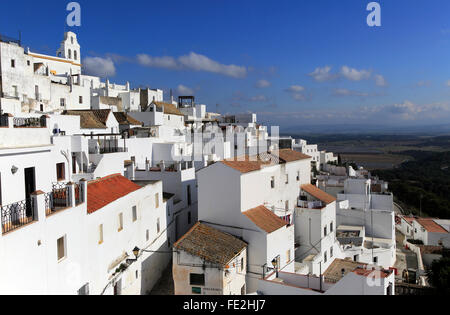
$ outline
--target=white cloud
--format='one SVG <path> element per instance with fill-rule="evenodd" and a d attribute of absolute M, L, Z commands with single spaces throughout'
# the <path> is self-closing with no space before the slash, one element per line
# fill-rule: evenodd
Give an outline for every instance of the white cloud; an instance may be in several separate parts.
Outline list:
<path fill-rule="evenodd" d="M 378 86 L 383 87 L 387 86 L 387 82 L 383 76 L 381 75 L 376 75 L 374 76 L 375 84 Z"/>
<path fill-rule="evenodd" d="M 178 95 L 185 96 L 189 96 L 194 95 L 194 90 L 186 86 L 179 84 L 176 90 L 176 91 Z"/>
<path fill-rule="evenodd" d="M 313 72 L 308 74 L 310 76 L 316 81 L 318 82 L 322 82 L 332 80 L 336 78 L 336 75 L 332 74 L 331 71 L 331 67 L 327 66 L 323 67 L 317 67 Z"/>
<path fill-rule="evenodd" d="M 304 91 L 306 89 L 302 86 L 298 85 L 293 85 L 286 89 L 287 92 L 296 93 Z"/>
<path fill-rule="evenodd" d="M 359 70 L 346 66 L 342 66 L 341 69 L 340 74 L 345 78 L 352 81 L 360 81 L 365 79 L 369 79 L 371 75 L 371 72 L 366 70 Z"/>
<path fill-rule="evenodd" d="M 97 76 L 102 78 L 111 77 L 115 76 L 116 72 L 115 66 L 113 61 L 111 58 L 91 57 L 87 57 L 83 59 L 83 66 L 84 70 L 87 75 Z"/>
<path fill-rule="evenodd" d="M 176 60 L 172 57 L 167 56 L 159 57 L 154 57 L 144 54 L 139 54 L 137 57 L 138 63 L 144 66 L 151 67 L 153 67 L 175 69 L 178 67 Z"/>
<path fill-rule="evenodd" d="M 170 56 L 156 57 L 145 54 L 141 54 L 137 56 L 138 63 L 144 66 L 164 68 L 178 70 L 189 70 L 216 73 L 235 78 L 244 78 L 247 74 L 247 68 L 242 66 L 232 65 L 225 65 L 211 59 L 206 56 L 192 52 L 190 54 L 181 56 L 176 58 Z"/>
<path fill-rule="evenodd" d="M 249 99 L 252 102 L 264 102 L 268 101 L 268 98 L 266 96 L 262 95 L 256 95 L 258 96 L 254 96 Z"/>
<path fill-rule="evenodd" d="M 365 92 L 351 91 L 353 90 L 343 89 L 335 89 L 333 93 L 334 95 L 339 96 L 357 96 L 364 97 L 369 96 L 369 94 Z"/>
<path fill-rule="evenodd" d="M 301 93 L 305 91 L 305 89 L 303 86 L 297 85 L 293 85 L 291 86 L 285 90 L 286 92 L 290 93 L 292 98 L 297 101 L 302 101 L 306 100 L 305 94 Z"/>
<path fill-rule="evenodd" d="M 263 79 L 258 81 L 257 80 L 256 87 L 259 88 L 266 88 L 271 86 L 271 83 L 268 81 Z"/>

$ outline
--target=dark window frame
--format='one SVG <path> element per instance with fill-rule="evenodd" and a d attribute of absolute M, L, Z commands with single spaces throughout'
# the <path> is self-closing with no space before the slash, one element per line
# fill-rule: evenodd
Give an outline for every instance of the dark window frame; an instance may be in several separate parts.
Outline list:
<path fill-rule="evenodd" d="M 202 274 L 190 273 L 189 277 L 190 281 L 190 285 L 199 286 L 204 286 L 205 284 L 205 274 Z"/>

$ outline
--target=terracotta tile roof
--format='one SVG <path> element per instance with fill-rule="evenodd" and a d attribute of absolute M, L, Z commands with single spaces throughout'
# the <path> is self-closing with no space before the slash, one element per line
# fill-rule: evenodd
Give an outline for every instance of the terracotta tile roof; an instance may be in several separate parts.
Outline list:
<path fill-rule="evenodd" d="M 277 152 L 275 151 L 271 153 L 267 152 L 256 155 L 251 156 L 247 155 L 221 161 L 224 164 L 243 173 L 247 173 L 259 170 L 264 166 L 267 166 L 286 163 L 311 158 L 311 157 L 295 151 L 290 149 L 282 149 Z"/>
<path fill-rule="evenodd" d="M 201 258 L 209 262 L 223 266 L 225 266 L 244 249 L 247 247 L 247 243 L 227 233 L 222 232 L 216 229 L 199 222 L 198 222 L 179 240 L 174 244 L 174 248 L 185 251 L 193 255 Z"/>
<path fill-rule="evenodd" d="M 379 270 L 373 269 L 375 270 L 358 267 L 358 268 L 353 271 L 353 273 L 354 273 L 361 276 L 375 278 L 386 278 L 392 274 L 392 271 L 384 270 L 377 269 Z"/>
<path fill-rule="evenodd" d="M 367 277 L 384 278 L 388 277 L 393 272 L 390 270 L 372 270 L 367 264 L 345 259 L 336 259 L 330 265 L 324 273 L 324 278 L 326 282 L 337 282 L 350 272 L 352 272 L 358 275 Z"/>
<path fill-rule="evenodd" d="M 271 233 L 287 225 L 288 223 L 280 218 L 271 211 L 264 206 L 260 206 L 249 210 L 243 213 L 250 220 L 257 226 L 261 229 L 268 233 Z"/>
<path fill-rule="evenodd" d="M 111 111 L 110 109 L 105 109 L 103 110 L 68 110 L 63 112 L 63 116 L 64 115 L 80 116 L 80 127 L 83 129 L 102 129 L 106 128 L 106 123 L 108 118 Z"/>
<path fill-rule="evenodd" d="M 120 125 L 132 125 L 141 126 L 144 124 L 123 112 L 114 112 L 113 114 Z"/>
<path fill-rule="evenodd" d="M 323 191 L 315 186 L 310 184 L 306 184 L 301 186 L 301 189 L 305 191 L 312 196 L 317 199 L 327 204 L 328 205 L 337 200 L 336 198 Z"/>
<path fill-rule="evenodd" d="M 185 115 L 174 105 L 169 103 L 159 102 L 155 102 L 157 101 L 151 103 L 155 104 L 158 108 L 158 109 L 162 109 L 163 105 L 164 107 L 164 114 L 183 116 Z"/>
<path fill-rule="evenodd" d="M 89 214 L 90 214 L 104 207 L 110 203 L 129 194 L 130 193 L 138 190 L 142 187 L 132 182 L 123 176 L 119 174 L 115 174 L 96 180 L 92 181 L 88 183 L 87 192 L 87 209 Z"/>
<path fill-rule="evenodd" d="M 287 162 L 291 162 L 300 160 L 309 159 L 312 157 L 290 149 L 282 149 L 280 150 L 279 151 L 279 157 L 283 160 Z"/>
<path fill-rule="evenodd" d="M 434 219 L 424 218 L 419 218 L 415 220 L 423 227 L 424 227 L 427 232 L 438 233 L 448 233 L 448 231 L 434 221 Z"/>
<path fill-rule="evenodd" d="M 242 173 L 247 173 L 259 170 L 261 169 L 263 165 L 267 165 L 267 166 L 271 164 L 270 162 L 266 162 L 259 159 L 253 160 L 248 156 L 246 155 L 247 156 L 239 157 L 235 159 L 224 160 L 219 163 L 221 163 L 238 171 Z"/>

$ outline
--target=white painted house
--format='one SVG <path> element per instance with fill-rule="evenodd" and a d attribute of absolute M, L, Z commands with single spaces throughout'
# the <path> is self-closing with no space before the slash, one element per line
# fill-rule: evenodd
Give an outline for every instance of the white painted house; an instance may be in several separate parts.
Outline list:
<path fill-rule="evenodd" d="M 270 154 L 262 154 L 258 156 L 246 156 L 231 160 L 225 160 L 211 165 L 197 172 L 199 199 L 199 220 L 241 238 L 249 244 L 248 253 L 247 292 L 255 292 L 257 288 L 257 279 L 261 278 L 274 259 L 277 261 L 279 270 L 294 272 L 294 241 L 293 210 L 298 198 L 301 184 L 309 182 L 310 178 L 310 157 L 291 150 L 281 150 Z"/>
<path fill-rule="evenodd" d="M 173 276 L 176 295 L 246 295 L 247 254 L 247 243 L 230 234 L 225 233 L 205 224 L 197 223 L 178 241 L 174 244 L 173 265 Z"/>

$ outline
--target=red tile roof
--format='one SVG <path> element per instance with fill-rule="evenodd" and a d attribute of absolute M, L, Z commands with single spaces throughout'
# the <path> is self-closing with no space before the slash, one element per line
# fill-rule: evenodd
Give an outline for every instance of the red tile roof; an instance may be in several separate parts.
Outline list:
<path fill-rule="evenodd" d="M 87 186 L 87 210 L 89 214 L 90 214 L 104 207 L 114 201 L 142 188 L 142 187 L 134 183 L 123 176 L 119 174 L 115 174 L 100 179 L 89 182 Z"/>
<path fill-rule="evenodd" d="M 249 210 L 243 213 L 246 217 L 250 219 L 253 223 L 261 229 L 268 233 L 271 233 L 287 225 L 288 223 L 280 218 L 271 211 L 264 206 L 260 206 Z"/>
<path fill-rule="evenodd" d="M 386 278 L 393 273 L 391 272 L 393 271 L 381 270 L 377 270 L 375 269 L 373 270 L 359 267 L 352 272 L 354 273 L 361 276 L 373 278 Z"/>
<path fill-rule="evenodd" d="M 274 165 L 279 164 L 283 164 L 287 163 L 306 159 L 310 159 L 311 157 L 290 149 L 283 149 L 278 151 L 269 152 L 251 156 L 247 155 L 221 161 L 225 165 L 241 172 L 242 173 L 247 173 L 259 170 L 264 166 Z"/>
<path fill-rule="evenodd" d="M 336 198 L 323 191 L 315 186 L 310 184 L 306 184 L 301 186 L 301 189 L 305 191 L 312 196 L 328 205 L 329 204 L 336 201 Z"/>
<path fill-rule="evenodd" d="M 424 227 L 426 231 L 434 233 L 448 233 L 448 231 L 434 221 L 434 219 L 425 218 L 427 219 L 422 218 L 418 218 L 416 221 L 422 226 Z"/>
<path fill-rule="evenodd" d="M 286 162 L 291 162 L 300 160 L 309 159 L 311 158 L 311 156 L 306 155 L 297 151 L 296 151 L 289 149 L 283 149 L 279 150 L 279 158 L 280 158 Z"/>
<path fill-rule="evenodd" d="M 179 240 L 174 244 L 174 248 L 188 252 L 192 255 L 200 257 L 206 261 L 225 266 L 243 250 L 247 247 L 247 243 L 230 234 L 223 232 L 204 224 L 198 222 Z"/>

